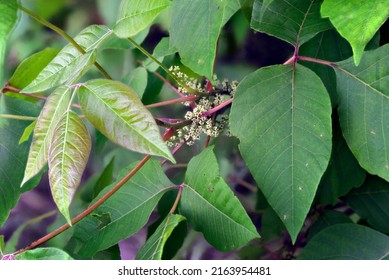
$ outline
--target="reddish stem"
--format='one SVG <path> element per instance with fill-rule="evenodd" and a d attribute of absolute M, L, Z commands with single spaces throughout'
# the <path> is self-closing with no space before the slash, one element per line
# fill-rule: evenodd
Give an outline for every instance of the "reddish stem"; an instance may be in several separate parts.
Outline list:
<path fill-rule="evenodd" d="M 147 105 L 144 106 L 147 108 L 152 108 L 165 106 L 175 104 L 184 102 L 189 101 L 194 101 L 199 98 L 196 96 L 187 96 L 179 98 L 160 102 Z"/>
<path fill-rule="evenodd" d="M 104 195 L 92 205 L 89 207 L 87 209 L 71 220 L 72 225 L 77 223 L 91 213 L 100 206 L 115 193 L 129 180 L 144 166 L 151 157 L 151 155 L 146 155 L 129 173 L 108 192 Z M 52 232 L 28 245 L 28 246 L 13 253 L 15 255 L 22 253 L 26 251 L 34 248 L 44 243 L 70 228 L 70 224 L 65 224 L 60 227 Z M 174 132 L 174 129 L 168 129 L 163 136 L 163 139 L 166 140 L 171 137 Z"/>
<path fill-rule="evenodd" d="M 186 97 L 184 96 L 186 95 L 181 92 L 172 84 L 164 77 L 159 73 L 155 71 L 155 72 L 152 73 L 162 81 L 175 92 L 182 97 Z"/>
<path fill-rule="evenodd" d="M 172 154 L 174 155 L 182 148 L 185 142 L 181 142 L 173 149 Z M 167 159 L 163 159 L 161 164 L 164 165 L 167 161 Z"/>
<path fill-rule="evenodd" d="M 307 61 L 316 63 L 326 65 L 332 67 L 337 67 L 337 65 L 335 63 L 328 61 L 316 58 L 314 58 L 303 56 L 297 56 L 297 60 Z"/>
<path fill-rule="evenodd" d="M 204 112 L 201 116 L 204 117 L 208 116 L 218 111 L 227 106 L 233 102 L 233 98 L 232 98 L 228 100 L 211 109 L 208 111 Z"/>
<path fill-rule="evenodd" d="M 179 201 L 180 200 L 183 189 L 183 184 L 178 186 L 178 193 L 174 203 L 170 211 L 169 212 L 170 215 L 174 214 L 175 211 L 178 205 Z"/>

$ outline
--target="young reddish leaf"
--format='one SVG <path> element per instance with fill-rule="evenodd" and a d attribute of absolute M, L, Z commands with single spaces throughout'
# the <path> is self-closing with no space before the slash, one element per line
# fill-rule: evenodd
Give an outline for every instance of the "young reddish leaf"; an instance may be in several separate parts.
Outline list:
<path fill-rule="evenodd" d="M 142 153 L 161 156 L 166 158 L 173 162 L 175 161 L 167 146 L 163 141 L 158 128 L 151 113 L 146 109 L 140 100 L 136 92 L 127 86 L 117 81 L 99 79 L 86 82 L 79 88 L 79 98 L 82 109 L 89 121 L 107 137 L 112 141 L 128 149 Z"/>
<path fill-rule="evenodd" d="M 25 167 L 24 177 L 22 182 L 22 186 L 33 177 L 40 172 L 41 169 L 46 165 L 48 158 L 49 148 L 54 135 L 54 130 L 59 120 L 67 110 L 69 103 L 72 89 L 67 87 L 60 87 L 50 95 L 47 100 L 41 111 L 34 129 L 34 134 L 30 149 L 26 169 Z"/>
<path fill-rule="evenodd" d="M 51 141 L 48 157 L 49 171 L 49 178 L 52 195 L 57 206 L 60 211 L 65 217 L 70 225 L 70 216 L 68 208 L 75 192 L 79 184 L 88 159 L 91 147 L 91 140 L 87 128 L 78 115 L 72 111 L 67 111 L 62 116 L 58 122 L 54 131 L 53 138 Z"/>

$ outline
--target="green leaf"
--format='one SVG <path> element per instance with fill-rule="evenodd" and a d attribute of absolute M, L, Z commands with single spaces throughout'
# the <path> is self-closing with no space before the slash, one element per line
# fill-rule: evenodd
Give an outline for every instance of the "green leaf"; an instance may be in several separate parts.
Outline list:
<path fill-rule="evenodd" d="M 91 257 L 97 252 L 110 247 L 120 241 L 134 234 L 145 225 L 151 213 L 164 193 L 175 187 L 164 174 L 159 161 L 149 161 L 126 183 L 108 200 L 95 210 L 92 214 L 84 219 L 74 226 L 75 230 L 69 246 L 76 254 L 82 257 Z M 126 175 L 136 166 L 133 164 L 121 171 L 118 178 L 122 179 Z M 119 180 L 109 187 L 105 188 L 94 201 L 99 199 L 115 185 L 119 182 Z"/>
<path fill-rule="evenodd" d="M 356 159 L 348 147 L 346 142 L 343 137 L 342 137 L 337 114 L 333 115 L 334 122 L 333 125 L 333 146 L 329 165 L 321 180 L 317 194 L 319 198 L 320 203 L 325 204 L 333 204 L 337 203 L 340 197 L 348 193 L 352 188 L 359 187 L 365 179 L 366 174 L 365 170 L 360 167 Z"/>
<path fill-rule="evenodd" d="M 34 54 L 21 62 L 8 82 L 12 86 L 16 88 L 21 89 L 25 87 L 31 83 L 38 75 L 50 62 L 58 53 L 60 50 L 52 48 L 47 48 L 42 51 Z"/>
<path fill-rule="evenodd" d="M 93 197 L 96 197 L 100 192 L 103 189 L 111 183 L 112 183 L 113 179 L 114 166 L 115 162 L 115 158 L 113 157 L 110 162 L 106 166 L 94 185 L 93 192 Z"/>
<path fill-rule="evenodd" d="M 340 98 L 338 110 L 342 131 L 348 145 L 361 166 L 367 171 L 372 174 L 377 175 L 389 181 L 389 140 L 389 98 L 389 44 L 372 51 L 366 52 L 363 59 L 357 68 L 354 64 L 352 58 L 339 63 L 335 69 L 337 78 L 337 87 Z"/>
<path fill-rule="evenodd" d="M 44 91 L 62 84 L 71 84 L 78 80 L 83 74 L 92 67 L 95 60 L 96 54 L 95 50 L 112 34 L 112 30 L 105 26 L 93 25 L 87 27 L 77 35 L 74 39 L 85 51 L 85 54 L 81 54 L 73 45 L 69 44 L 64 47 L 58 54 L 40 73 L 27 87 L 23 88 L 23 92 L 31 93 Z"/>
<path fill-rule="evenodd" d="M 221 29 L 227 21 L 239 8 L 238 1 L 208 0 L 181 0 L 179 1 L 174 1 L 172 15 L 172 22 L 170 32 L 170 43 L 171 47 L 176 48 L 180 55 L 182 63 L 198 74 L 206 76 L 208 79 L 213 80 L 213 66 L 216 55 L 217 42 Z"/>
<path fill-rule="evenodd" d="M 295 45 L 299 46 L 310 39 L 318 33 L 331 28 L 332 27 L 330 23 L 327 19 L 322 19 L 320 15 L 320 6 L 323 0 L 308 0 L 304 1 L 298 0 L 275 0 L 271 1 L 265 0 L 255 0 L 252 13 L 251 26 L 255 31 L 263 32 Z"/>
<path fill-rule="evenodd" d="M 4 60 L 8 38 L 11 32 L 16 24 L 18 20 L 18 1 L 14 0 L 10 0 L 6 1 L 2 0 L 0 3 L 0 9 L 1 13 L 0 22 L 0 68 L 2 71 L 0 75 L 0 80 L 2 79 Z"/>
<path fill-rule="evenodd" d="M 23 178 L 23 174 L 26 164 L 30 142 L 29 141 L 19 145 L 18 142 L 25 128 L 29 123 L 29 122 L 18 120 L 0 118 L 0 202 L 0 227 L 7 218 L 10 210 L 17 204 L 19 197 L 23 192 L 36 186 L 29 185 L 24 189 L 20 189 L 20 184 Z M 8 114 L 32 116 L 38 115 L 39 111 L 39 107 L 26 101 L 11 98 L 5 95 L 0 95 L 0 114 Z"/>
<path fill-rule="evenodd" d="M 389 233 L 389 203 L 388 205 L 389 197 L 389 183 L 377 177 L 373 176 L 368 176 L 364 184 L 360 187 L 351 191 L 348 195 L 343 198 L 352 208 L 358 215 L 367 220 L 368 223 L 378 230 L 385 233 Z"/>
<path fill-rule="evenodd" d="M 230 117 L 230 125 L 232 133 L 240 139 L 239 148 L 244 160 L 270 205 L 276 212 L 288 229 L 293 241 L 295 241 L 313 200 L 317 187 L 330 159 L 331 147 L 331 105 L 329 97 L 322 82 L 316 74 L 303 66 L 281 65 L 262 68 L 246 77 L 238 86 L 232 106 Z"/>
<path fill-rule="evenodd" d="M 337 30 L 350 44 L 353 50 L 354 56 L 354 61 L 355 65 L 359 65 L 363 54 L 364 48 L 388 17 L 389 16 L 388 1 L 386 0 L 367 1 L 351 0 L 347 1 L 325 0 L 324 1 L 321 7 L 321 13 L 323 17 L 328 17 Z"/>
<path fill-rule="evenodd" d="M 144 93 L 147 86 L 147 77 L 148 77 L 146 68 L 140 67 L 139 67 L 132 71 L 122 80 L 126 84 L 136 92 L 140 99 L 141 99 Z"/>
<path fill-rule="evenodd" d="M 344 60 L 352 56 L 352 51 L 348 43 L 333 29 L 331 29 L 320 33 L 310 40 L 302 45 L 299 50 L 299 55 L 311 57 L 333 62 Z M 316 73 L 321 78 L 329 93 L 331 98 L 331 102 L 333 107 L 337 106 L 338 102 L 338 96 L 336 88 L 336 78 L 334 70 L 330 67 L 321 64 L 301 61 L 301 64 L 308 67 Z"/>
<path fill-rule="evenodd" d="M 66 111 L 61 117 L 55 127 L 49 150 L 48 158 L 49 172 L 49 180 L 53 198 L 59 210 L 65 217 L 70 225 L 71 220 L 68 208 L 75 192 L 80 183 L 82 175 L 87 163 L 91 147 L 91 140 L 87 128 L 78 115 L 72 111 Z"/>
<path fill-rule="evenodd" d="M 122 0 L 119 11 L 118 19 L 115 26 L 114 31 L 118 36 L 124 38 L 131 37 L 135 35 L 144 29 L 148 27 L 159 14 L 164 10 L 171 5 L 171 1 L 165 0 L 150 0 L 146 1 L 130 0 Z"/>
<path fill-rule="evenodd" d="M 310 240 L 304 249 L 301 257 L 302 259 L 319 260 L 377 260 L 382 259 L 389 254 L 389 237 L 379 232 L 367 227 L 349 223 L 344 224 L 339 224 L 331 226 L 321 231 Z"/>
<path fill-rule="evenodd" d="M 2 235 L 0 235 L 0 253 L 2 253 L 3 255 L 5 247 L 4 236 Z"/>
<path fill-rule="evenodd" d="M 34 120 L 31 124 L 27 126 L 23 132 L 23 133 L 19 140 L 19 144 L 21 144 L 29 140 L 29 139 L 35 128 L 37 121 L 38 120 Z"/>
<path fill-rule="evenodd" d="M 320 215 L 309 230 L 308 239 L 309 240 L 315 235 L 321 231 L 332 225 L 344 223 L 352 223 L 352 220 L 345 214 L 337 211 L 329 210 L 325 210 L 324 212 L 320 213 Z"/>
<path fill-rule="evenodd" d="M 153 234 L 141 248 L 138 252 L 136 256 L 136 260 L 161 260 L 164 249 L 165 244 L 168 239 L 173 231 L 178 225 L 180 222 L 185 220 L 185 217 L 178 215 L 168 215 L 162 222 Z"/>
<path fill-rule="evenodd" d="M 59 120 L 67 110 L 70 100 L 72 88 L 64 87 L 60 87 L 50 95 L 47 100 L 41 111 L 34 129 L 34 136 L 31 145 L 28 157 L 27 165 L 24 172 L 24 177 L 22 182 L 22 186 L 33 177 L 40 172 L 42 168 L 47 164 L 49 150 L 54 134 L 54 129 Z"/>
<path fill-rule="evenodd" d="M 189 163 L 185 178 L 186 185 L 183 190 L 179 208 L 180 213 L 187 218 L 188 222 L 194 229 L 203 233 L 206 240 L 216 248 L 221 251 L 230 251 L 244 245 L 249 241 L 260 236 L 255 227 L 238 199 L 220 175 L 219 168 L 216 158 L 213 151 L 213 147 L 209 147 L 200 154 L 192 158 Z"/>
<path fill-rule="evenodd" d="M 128 149 L 142 153 L 162 156 L 173 162 L 175 161 L 167 146 L 162 139 L 158 128 L 151 114 L 143 105 L 136 93 L 129 87 L 117 81 L 98 79 L 89 81 L 81 86 L 79 92 L 80 105 L 88 120 L 108 138 L 112 141 Z"/>
<path fill-rule="evenodd" d="M 252 17 L 252 13 L 254 2 L 256 0 L 239 0 L 240 7 L 243 12 L 245 16 L 248 20 L 250 22 Z"/>
<path fill-rule="evenodd" d="M 73 260 L 66 252 L 60 249 L 56 248 L 39 248 L 37 249 L 29 250 L 15 256 L 16 261 L 17 260 Z"/>

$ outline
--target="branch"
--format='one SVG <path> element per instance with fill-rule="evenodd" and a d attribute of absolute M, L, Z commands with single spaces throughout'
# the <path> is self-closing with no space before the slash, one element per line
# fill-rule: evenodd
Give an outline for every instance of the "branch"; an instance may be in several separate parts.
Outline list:
<path fill-rule="evenodd" d="M 147 108 L 152 108 L 165 106 L 175 104 L 184 102 L 189 101 L 194 101 L 198 99 L 200 97 L 194 96 L 183 96 L 185 97 L 176 98 L 178 99 L 173 99 L 156 103 L 151 104 L 147 105 L 144 106 Z"/>
<path fill-rule="evenodd" d="M 0 114 L 0 118 L 14 119 L 19 120 L 31 121 L 35 121 L 37 119 L 36 117 L 24 116 L 18 115 L 4 114 Z"/>
<path fill-rule="evenodd" d="M 303 56 L 297 56 L 297 60 L 307 61 L 316 63 L 326 65 L 332 67 L 337 67 L 337 64 L 333 62 L 328 61 L 316 58 L 314 58 Z"/>

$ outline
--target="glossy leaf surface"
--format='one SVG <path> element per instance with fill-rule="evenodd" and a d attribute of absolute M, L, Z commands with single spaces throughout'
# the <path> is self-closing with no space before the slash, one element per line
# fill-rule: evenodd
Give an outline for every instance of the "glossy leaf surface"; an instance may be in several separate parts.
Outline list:
<path fill-rule="evenodd" d="M 310 70 L 298 64 L 295 69 L 291 65 L 262 68 L 246 77 L 239 85 L 233 103 L 230 116 L 230 125 L 232 133 L 240 139 L 239 148 L 244 160 L 270 205 L 277 213 L 288 229 L 293 241 L 296 239 L 311 205 L 321 178 L 329 162 L 331 150 L 331 105 L 329 97 L 320 79 Z"/>
<path fill-rule="evenodd" d="M 12 86 L 21 89 L 25 87 L 31 83 L 38 75 L 50 62 L 54 57 L 58 54 L 59 50 L 52 48 L 47 48 L 44 50 L 39 52 L 32 55 L 21 62 L 8 82 Z"/>
<path fill-rule="evenodd" d="M 349 223 L 344 224 L 339 224 L 331 226 L 321 231 L 310 240 L 304 249 L 302 256 L 303 259 L 320 260 L 377 260 L 385 258 L 389 253 L 389 237 L 379 232 L 367 227 Z"/>
<path fill-rule="evenodd" d="M 75 226 L 75 231 L 69 246 L 74 253 L 81 257 L 91 257 L 97 252 L 110 247 L 119 241 L 128 237 L 135 233 L 145 225 L 151 213 L 164 193 L 174 187 L 164 173 L 158 161 L 149 161 L 116 193 L 112 197 L 99 207 L 89 216 L 85 218 Z M 118 178 L 122 179 L 131 170 L 135 167 L 134 163 L 127 168 L 121 171 Z M 117 180 L 114 184 L 102 190 L 94 201 L 98 199 L 119 182 Z"/>
<path fill-rule="evenodd" d="M 385 45 L 375 50 L 366 52 L 358 67 L 355 66 L 352 58 L 346 60 L 338 63 L 339 68 L 335 68 L 337 79 L 337 87 L 340 97 L 338 109 L 342 131 L 348 145 L 361 166 L 370 173 L 381 177 L 389 181 L 389 85 L 389 45 Z"/>
<path fill-rule="evenodd" d="M 130 0 L 122 0 L 119 10 L 118 19 L 115 26 L 114 31 L 117 36 L 124 38 L 131 37 L 137 34 L 144 29 L 148 27 L 159 14 L 164 10 L 171 5 L 171 1 L 165 0 L 150 0 L 146 1 Z"/>
<path fill-rule="evenodd" d="M 251 21 L 251 26 L 255 31 L 263 32 L 281 39 L 294 45 L 300 45 L 307 41 L 320 32 L 331 28 L 331 25 L 327 19 L 322 19 L 320 15 L 320 6 L 323 0 L 309 0 L 305 1 L 297 0 L 275 0 L 271 1 L 263 0 L 255 0 L 254 3 Z"/>
<path fill-rule="evenodd" d="M 175 161 L 167 146 L 162 139 L 158 128 L 150 112 L 144 106 L 140 100 L 136 92 L 127 86 L 117 81 L 105 80 L 92 80 L 84 84 L 80 87 L 79 94 L 80 103 L 83 111 L 90 122 L 108 138 L 112 141 L 126 148 L 137 152 L 161 156 L 173 161 Z"/>
<path fill-rule="evenodd" d="M 244 245 L 249 241 L 260 236 L 255 227 L 240 202 L 220 175 L 219 167 L 213 151 L 213 147 L 209 147 L 200 154 L 192 158 L 189 163 L 185 179 L 186 185 L 183 190 L 179 210 L 182 215 L 187 218 L 188 222 L 194 229 L 203 233 L 206 240 L 216 248 L 221 251 L 230 251 Z"/>
<path fill-rule="evenodd" d="M 179 1 L 174 1 L 172 12 L 172 21 L 170 33 L 170 45 L 178 50 L 182 63 L 189 67 L 195 72 L 206 77 L 213 81 L 213 66 L 216 54 L 217 42 L 221 29 L 230 17 L 238 10 L 239 6 L 238 1 L 204 0 L 181 0 Z"/>
<path fill-rule="evenodd" d="M 76 81 L 90 68 L 91 68 L 95 60 L 96 55 L 95 50 L 112 34 L 112 30 L 105 26 L 91 25 L 86 28 L 77 35 L 74 39 L 84 50 L 86 54 L 83 54 L 72 45 L 70 43 L 63 48 L 58 54 L 40 73 L 27 87 L 23 88 L 23 92 L 29 93 L 40 92 L 62 84 L 70 84 Z"/>
<path fill-rule="evenodd" d="M 354 61 L 357 66 L 360 63 L 365 47 L 374 35 L 389 16 L 388 0 L 365 1 L 353 0 L 346 1 L 328 0 L 324 0 L 321 9 L 321 13 L 323 17 L 328 17 L 337 30 L 351 45 L 354 55 Z"/>
<path fill-rule="evenodd" d="M 161 260 L 165 244 L 168 239 L 173 231 L 180 222 L 185 220 L 185 217 L 178 215 L 168 215 L 162 222 L 156 230 L 150 237 L 137 253 L 136 258 L 138 260 Z"/>
<path fill-rule="evenodd" d="M 366 180 L 362 186 L 355 189 L 345 196 L 344 199 L 352 208 L 356 213 L 364 219 L 366 219 L 369 224 L 378 230 L 385 233 L 389 233 L 389 183 L 377 177 L 373 176 L 368 176 Z"/>
<path fill-rule="evenodd" d="M 72 111 L 66 111 L 61 117 L 56 125 L 50 145 L 48 157 L 49 173 L 49 179 L 52 195 L 59 210 L 65 217 L 68 223 L 71 224 L 70 220 L 69 207 L 74 194 L 80 183 L 83 172 L 87 163 L 91 147 L 91 140 L 87 128 L 78 115 Z"/>

